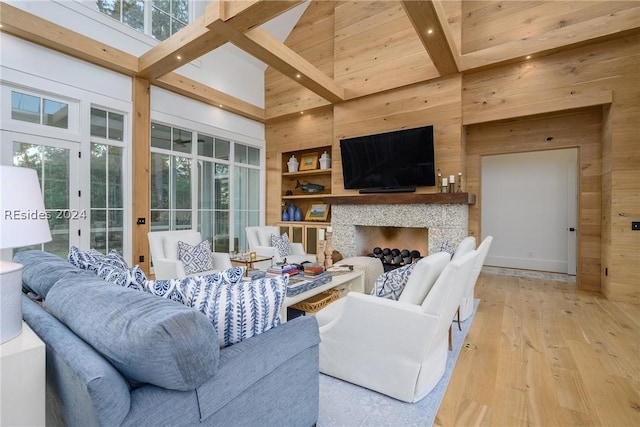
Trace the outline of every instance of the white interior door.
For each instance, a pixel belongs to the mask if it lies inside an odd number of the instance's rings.
[[[577,148],[484,156],[482,160],[481,207],[481,228],[482,236],[492,235],[494,239],[486,261],[486,265],[532,270],[566,273],[575,268],[575,240],[570,248],[567,232],[571,228],[575,228],[576,206],[576,173],[568,173],[568,164],[577,165]],[[569,199],[574,201],[573,207],[569,208]]]

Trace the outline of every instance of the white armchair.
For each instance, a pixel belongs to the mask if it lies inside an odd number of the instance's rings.
[[[249,251],[254,251],[259,255],[264,256],[273,257],[273,263],[278,263],[283,262],[285,258],[288,263],[293,264],[300,264],[305,261],[312,262],[317,262],[316,256],[311,254],[306,254],[303,245],[299,243],[290,242],[291,254],[284,257],[280,256],[277,248],[271,245],[271,235],[280,236],[279,228],[275,226],[251,226],[246,228],[246,235]]]
[[[463,285],[471,273],[477,253],[473,251],[455,261],[447,262],[430,289],[421,304],[391,300],[352,292],[348,294],[337,309],[333,308],[334,303],[316,314],[320,329],[320,371],[324,373],[373,390],[406,402],[417,402],[430,392],[445,372],[448,349],[448,334],[462,294]],[[419,261],[436,270],[441,260],[431,256]],[[414,270],[410,277],[419,272]]]
[[[473,312],[474,300],[474,291],[476,283],[483,266],[492,242],[493,237],[488,235],[476,249],[478,253],[472,273],[469,278],[464,290],[460,305],[460,320],[463,321],[470,317]]]
[[[181,241],[193,246],[201,243],[203,239],[198,231],[190,230],[177,230],[174,231],[149,232],[148,237],[155,277],[157,279],[166,279],[183,278],[187,276],[184,269],[183,263],[179,260],[178,253],[178,242]],[[211,274],[232,267],[229,254],[212,252],[212,257],[214,269],[209,271],[199,272],[197,275]]]

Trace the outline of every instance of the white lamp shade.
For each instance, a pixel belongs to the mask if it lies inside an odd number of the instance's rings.
[[[49,226],[47,213],[45,209],[43,198],[36,171],[32,169],[9,166],[0,166],[0,249],[22,247],[47,242],[52,240]]]

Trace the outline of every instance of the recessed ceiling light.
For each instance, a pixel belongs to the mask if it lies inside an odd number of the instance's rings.
[[[178,54],[176,58],[179,60],[180,60],[183,58],[179,55]]]
[[[527,61],[529,59],[531,59],[531,55],[527,55],[526,57]]]
[[[433,29],[428,29],[427,32],[427,34],[433,34]]]
[[[301,78],[301,75],[300,74],[296,74],[296,78],[299,79]]]
[[[303,113],[304,115],[304,111],[300,111],[301,116]]]

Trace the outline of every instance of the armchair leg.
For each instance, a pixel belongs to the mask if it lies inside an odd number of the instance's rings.
[[[461,331],[460,313],[460,306],[459,306],[456,313],[457,317],[457,322],[459,331]]]
[[[451,325],[448,331],[448,340],[449,350],[452,351],[452,328]]]

